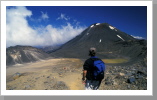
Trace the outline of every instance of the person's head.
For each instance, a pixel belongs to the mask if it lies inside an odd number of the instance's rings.
[[[96,54],[96,48],[92,47],[89,49],[89,56],[95,56]]]

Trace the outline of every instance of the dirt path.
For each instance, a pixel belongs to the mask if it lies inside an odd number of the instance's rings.
[[[61,77],[56,79],[60,80],[58,81],[62,81],[65,82],[70,89],[71,90],[84,90],[84,86],[81,82],[81,74],[75,73],[71,73],[73,74],[65,75],[66,78],[61,78]]]
[[[84,90],[84,86],[81,82],[81,77],[82,69],[79,67],[83,64],[82,63],[80,60],[76,59],[49,59],[51,60],[42,61],[34,63],[27,64],[14,66],[7,68],[7,76],[6,74],[7,80],[7,87],[5,87],[9,90],[49,90],[60,89],[67,90]],[[16,78],[14,81],[13,76],[16,72],[21,73],[21,76]]]

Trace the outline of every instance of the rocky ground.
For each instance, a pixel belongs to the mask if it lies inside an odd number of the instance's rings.
[[[16,65],[7,67],[7,74],[6,76],[7,80],[6,89],[9,90],[84,90],[84,86],[81,81],[82,77],[82,66],[84,62],[84,60],[69,58],[71,59],[65,58],[59,58],[57,59],[53,59],[45,60],[33,63],[26,64],[20,65]],[[102,80],[102,83],[100,87],[100,90],[147,90],[147,68],[142,66],[138,64],[134,64],[130,66],[116,66],[116,64],[112,65],[106,64],[107,68],[105,76],[105,79]]]
[[[147,72],[146,74],[147,70],[146,67],[144,67],[136,65],[131,65],[133,66],[108,66],[108,70],[107,68],[105,79],[102,82],[102,84],[104,84],[102,87],[102,89],[109,90],[147,90]]]

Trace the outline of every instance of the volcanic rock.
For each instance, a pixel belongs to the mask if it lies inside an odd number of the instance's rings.
[[[128,83],[132,83],[136,81],[137,80],[133,77],[129,78],[127,81]]]

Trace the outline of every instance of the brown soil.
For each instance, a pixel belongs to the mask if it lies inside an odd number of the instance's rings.
[[[71,58],[57,58],[59,59],[54,59],[44,60],[33,63],[18,65],[11,66],[7,67],[6,72],[6,83],[7,81],[6,88],[8,90],[84,90],[84,85],[81,80],[82,78],[82,66],[84,62],[83,60]],[[115,66],[106,65],[107,68],[105,74],[105,78],[103,79],[101,84],[99,90],[146,90],[147,88],[147,76],[146,72],[147,72],[146,67],[138,66],[135,64],[131,66]],[[136,79],[133,83],[128,83],[127,80],[132,77],[134,78],[132,79]],[[17,76],[16,73],[21,73]],[[141,76],[136,76],[139,75]]]
[[[11,66],[7,68],[7,76],[6,74],[7,80],[7,89],[16,90],[52,90],[56,89],[56,90],[60,89],[77,90],[82,90],[84,89],[84,85],[81,82],[82,74],[81,76],[82,70],[82,61],[78,59],[52,59],[48,60],[44,60],[39,62],[26,64],[22,65]],[[57,82],[62,82],[65,84],[62,88],[56,87],[54,86],[59,83]],[[18,72],[19,73],[21,73],[21,75],[14,80],[13,77],[14,74]],[[56,88],[53,88],[54,87]],[[66,87],[68,88],[65,88]]]

